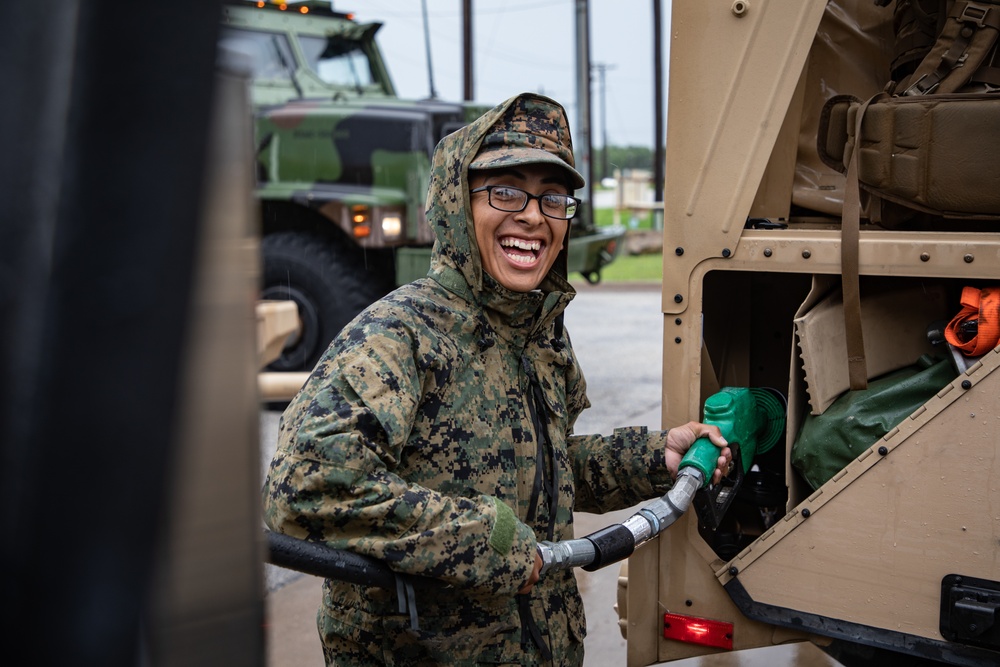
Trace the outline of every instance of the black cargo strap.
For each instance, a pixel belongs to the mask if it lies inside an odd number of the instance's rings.
[[[529,392],[527,402],[537,445],[535,476],[526,519],[530,523],[536,520],[540,496],[544,493],[547,497],[549,513],[546,534],[549,541],[554,540],[554,531],[558,508],[558,469],[547,426],[547,411],[543,393],[538,380],[526,356],[522,355],[521,360],[523,370],[529,382]],[[521,628],[521,646],[527,648],[529,642],[534,643],[545,660],[551,660],[552,655],[532,615],[530,605],[530,594],[517,594],[517,599]]]
[[[558,507],[558,468],[547,427],[547,413],[543,394],[537,378],[526,357],[522,355],[522,366],[530,385],[530,393],[527,401],[537,445],[535,476],[527,516],[527,521],[534,521],[537,515],[539,496],[544,492],[548,500],[549,515],[546,533],[546,540],[553,540]]]
[[[419,631],[418,619],[416,606],[415,591],[412,583],[407,577],[396,574],[395,579],[398,604],[398,612],[401,614],[408,614],[410,619],[410,628],[414,631]]]
[[[517,594],[518,611],[521,623],[521,645],[525,648],[528,646],[529,640],[536,645],[545,660],[552,660],[552,654],[543,637],[540,630],[534,620],[530,608],[530,595],[526,594]]]

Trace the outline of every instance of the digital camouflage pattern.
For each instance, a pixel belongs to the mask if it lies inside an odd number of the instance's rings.
[[[575,167],[570,129],[563,108],[549,99],[534,95],[523,95],[517,97],[483,139],[475,159],[469,167],[475,170],[508,167],[524,163],[545,163],[554,164],[564,169],[570,176],[572,190],[582,188],[586,183]]]
[[[448,586],[416,592],[417,630],[392,592],[327,579],[318,620],[327,663],[341,665],[469,665],[489,663],[579,665],[587,625],[573,571],[553,572],[535,585],[529,596],[516,596],[532,572],[537,540],[573,538],[573,511],[601,512],[622,509],[667,492],[671,483],[664,456],[666,433],[638,428],[617,429],[612,436],[571,435],[576,418],[588,405],[585,382],[560,317],[575,291],[553,270],[535,293],[511,293],[482,271],[472,229],[467,174],[485,136],[518,99],[512,98],[441,142],[434,155],[427,214],[438,235],[429,276],[402,287],[368,308],[341,332],[282,418],[278,448],[263,491],[266,522],[273,530],[382,559],[398,572],[437,578]],[[563,111],[549,99],[529,96],[556,114]],[[538,631],[541,642],[531,641],[531,629]]]

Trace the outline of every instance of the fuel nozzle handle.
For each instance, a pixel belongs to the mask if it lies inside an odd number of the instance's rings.
[[[687,451],[678,466],[678,475],[687,470],[689,475],[691,471],[696,471],[700,474],[701,488],[707,487],[711,482],[713,473],[716,470],[720,449],[707,438],[703,437],[697,439]]]
[[[760,432],[767,426],[766,413],[757,407],[758,402],[756,390],[728,387],[710,396],[705,402],[703,423],[718,427],[734,452],[739,448],[744,466],[744,473],[752,460]],[[703,488],[710,485],[720,450],[706,436],[696,440],[683,457],[679,465],[679,471],[692,466],[701,473],[703,480]]]

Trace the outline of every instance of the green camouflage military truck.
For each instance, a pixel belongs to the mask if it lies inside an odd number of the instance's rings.
[[[374,37],[381,23],[358,24],[350,14],[333,11],[329,2],[309,1],[295,4],[231,1],[224,6],[222,41],[246,55],[252,69],[251,98],[255,121],[256,195],[261,205],[263,269],[263,299],[291,300],[297,302],[302,327],[268,369],[275,371],[309,371],[335,334],[364,307],[398,285],[427,273],[433,234],[424,217],[424,202],[429,176],[430,156],[438,140],[483,112],[484,107],[433,100],[399,100]],[[601,268],[616,257],[620,235],[596,232],[588,214],[571,231],[569,270],[598,281]]]

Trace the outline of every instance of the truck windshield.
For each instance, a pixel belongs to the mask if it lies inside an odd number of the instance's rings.
[[[239,50],[249,56],[252,70],[251,75],[253,79],[262,80],[287,79],[291,76],[294,60],[287,38],[283,35],[270,32],[225,28],[222,35],[222,40],[237,46]]]
[[[326,38],[300,35],[299,40],[304,55],[310,67],[325,82],[332,85],[359,88],[368,87],[377,84],[368,55],[364,51],[362,43],[333,36]]]

